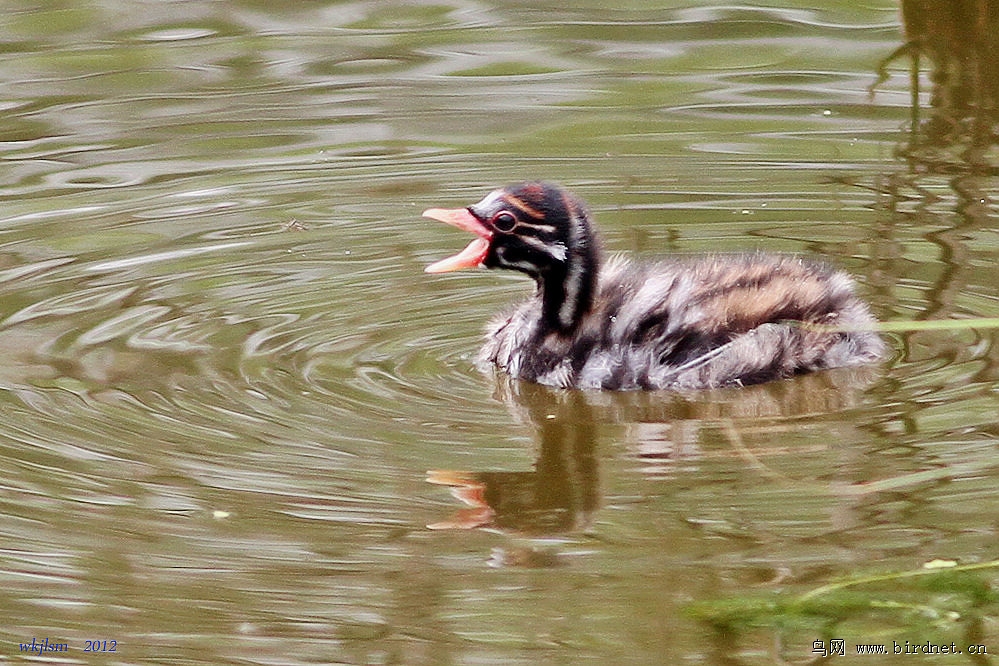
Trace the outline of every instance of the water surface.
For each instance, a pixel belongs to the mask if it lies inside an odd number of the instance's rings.
[[[425,277],[423,266],[458,249],[467,239],[418,216],[425,207],[471,204],[496,185],[535,176],[561,181],[589,201],[610,249],[641,254],[759,249],[820,255],[852,272],[880,320],[989,318],[999,311],[995,177],[917,167],[895,156],[908,139],[909,83],[903,62],[870,98],[875,68],[902,40],[895,2],[829,3],[820,12],[793,1],[741,7],[694,2],[682,9],[583,2],[571,8],[517,2],[145,3],[67,2],[13,2],[2,20],[0,152],[0,405],[0,507],[0,651],[10,659],[33,637],[69,645],[69,653],[45,654],[60,663],[422,664],[523,663],[763,663],[811,656],[812,632],[722,636],[683,613],[692,602],[819,585],[858,571],[912,569],[938,557],[976,563],[995,558],[999,383],[994,328],[892,334],[893,359],[869,372],[833,372],[749,389],[683,396],[568,394],[515,385],[477,372],[471,365],[484,321],[531,288],[517,277],[484,272]],[[852,642],[922,640],[880,616],[847,627]],[[86,640],[118,641],[115,654],[85,654]],[[999,651],[994,621],[980,641]]]

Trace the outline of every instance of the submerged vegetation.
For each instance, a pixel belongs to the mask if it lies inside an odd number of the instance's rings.
[[[962,565],[950,560],[933,560],[916,569],[854,576],[797,593],[780,592],[693,603],[687,609],[688,615],[714,629],[737,646],[767,630],[774,633],[781,658],[818,650],[817,645],[841,644],[845,654],[859,654],[871,644],[885,645],[888,654],[955,654],[974,663],[988,663],[987,646],[982,644],[983,625],[999,615],[999,597],[989,573],[999,569],[999,560]]]

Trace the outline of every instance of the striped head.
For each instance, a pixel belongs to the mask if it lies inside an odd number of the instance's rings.
[[[526,182],[495,190],[479,202],[464,209],[431,209],[424,212],[424,216],[448,223],[476,234],[476,238],[461,253],[428,266],[425,271],[432,273],[446,272],[474,266],[511,269],[530,275],[537,282],[543,301],[545,322],[552,328],[564,331],[571,330],[591,305],[599,263],[599,251],[586,209],[578,199],[558,186],[543,182]]]

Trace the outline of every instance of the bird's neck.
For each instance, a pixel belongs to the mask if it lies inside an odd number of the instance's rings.
[[[595,247],[586,247],[582,251],[571,254],[565,264],[560,264],[537,278],[539,295],[542,301],[542,323],[546,332],[572,333],[587,314],[591,311],[597,288],[599,261]]]

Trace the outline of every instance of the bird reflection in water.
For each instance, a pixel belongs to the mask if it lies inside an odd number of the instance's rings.
[[[430,525],[432,529],[490,527],[530,535],[548,535],[587,529],[598,504],[598,487],[596,449],[596,427],[584,392],[559,390],[523,383],[514,394],[503,390],[505,399],[512,408],[534,426],[539,444],[539,453],[532,472],[481,472],[434,470],[428,472],[427,482],[451,487],[452,495],[469,506],[448,520]],[[513,381],[505,380],[501,384],[509,388]]]
[[[601,500],[598,443],[612,444],[606,455],[622,455],[634,460],[634,469],[651,483],[669,482],[694,469],[706,454],[701,443],[704,436],[721,431],[731,434],[728,449],[710,452],[710,456],[728,455],[756,464],[761,431],[780,432],[782,421],[800,428],[800,418],[854,408],[863,401],[864,390],[879,376],[878,368],[868,366],[815,373],[788,380],[737,389],[723,389],[682,394],[670,392],[617,392],[556,389],[513,379],[496,372],[496,397],[505,403],[516,420],[529,424],[536,433],[538,452],[533,471],[489,471],[429,470],[426,481],[451,488],[451,495],[466,505],[446,519],[428,525],[429,529],[490,529],[517,536],[538,537],[585,533],[592,529]],[[551,548],[516,547],[494,550],[493,565],[545,567],[565,563]]]

